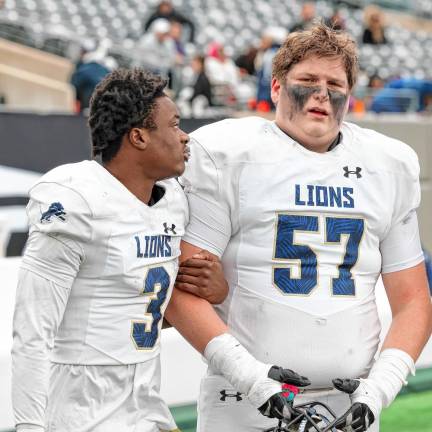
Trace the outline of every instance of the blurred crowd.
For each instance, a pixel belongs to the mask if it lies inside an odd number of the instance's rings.
[[[184,116],[208,116],[221,109],[253,110],[267,113],[274,109],[270,96],[271,74],[273,56],[289,33],[306,29],[317,19],[322,20],[329,26],[339,31],[348,31],[343,17],[337,8],[330,17],[317,16],[314,2],[304,2],[297,22],[291,28],[269,27],[262,31],[259,45],[246,47],[239,55],[235,55],[217,39],[208,45],[206,52],[198,52],[194,44],[195,34],[195,24],[173,6],[170,0],[162,0],[142,24],[143,34],[138,42],[134,53],[133,66],[140,66],[164,76],[169,80],[169,87]],[[416,78],[389,77],[385,80],[377,74],[368,75],[365,71],[361,71],[355,94],[349,108],[356,113],[368,111],[387,112],[432,111],[432,81]],[[111,70],[117,66],[116,61],[107,56],[108,48],[88,41],[82,45],[81,55],[71,79],[77,94],[77,112],[83,112],[88,108],[90,96],[96,84]],[[387,43],[385,15],[379,7],[372,5],[364,9],[364,27],[360,44],[383,45]]]

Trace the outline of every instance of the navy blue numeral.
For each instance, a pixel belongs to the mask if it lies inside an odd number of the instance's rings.
[[[298,245],[294,243],[294,231],[303,231],[314,232],[318,231],[318,218],[310,216],[302,216],[279,214],[276,234],[275,255],[275,259],[299,259],[301,262],[301,276],[298,280],[291,277],[291,269],[286,267],[274,268],[274,284],[285,293],[290,294],[309,294],[315,287],[317,283],[317,259],[316,255],[311,248],[305,245]]]
[[[348,234],[349,236],[346,246],[346,250],[343,262],[338,267],[339,273],[339,277],[333,279],[332,287],[334,295],[355,295],[355,284],[352,278],[351,269],[357,263],[360,242],[362,238],[364,230],[364,222],[362,219],[342,218],[334,218],[328,217],[326,220],[326,238],[327,242],[341,243],[341,234]]]
[[[143,295],[148,295],[155,294],[156,298],[152,299],[148,304],[146,312],[152,315],[151,331],[146,331],[146,323],[140,322],[133,322],[132,336],[137,347],[141,349],[149,349],[153,348],[157,341],[159,336],[159,327],[158,325],[162,317],[161,308],[166,298],[169,286],[170,286],[170,276],[164,267],[155,267],[149,269],[144,283],[144,288]]]
[[[291,268],[284,266],[274,266],[273,271],[274,284],[283,292],[287,294],[308,295],[317,285],[317,256],[309,246],[302,244],[296,244],[294,239],[295,231],[314,232],[319,232],[319,217],[299,215],[279,214],[277,224],[274,258],[278,260],[300,260],[300,278],[291,277]],[[355,295],[355,284],[351,272],[352,267],[356,264],[358,257],[359,245],[363,235],[364,223],[363,219],[326,217],[326,243],[341,243],[341,235],[348,235],[345,254],[342,264],[338,265],[339,277],[332,279],[332,293],[337,296]]]

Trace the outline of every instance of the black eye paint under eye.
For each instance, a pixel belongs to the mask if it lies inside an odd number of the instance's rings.
[[[306,103],[311,96],[316,93],[320,93],[322,91],[322,87],[318,86],[309,86],[295,85],[291,86],[287,85],[284,87],[289,97],[293,104],[293,109],[290,116],[291,121],[295,115],[303,110]],[[327,91],[334,115],[338,124],[342,122],[345,104],[348,96],[341,92],[334,90],[327,90]]]
[[[344,111],[347,99],[348,99],[348,95],[345,94],[341,92],[334,90],[328,90],[329,97],[331,106],[332,106],[334,115],[336,120],[338,124],[341,124],[343,119]]]

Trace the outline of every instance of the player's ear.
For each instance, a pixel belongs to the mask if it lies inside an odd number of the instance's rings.
[[[129,140],[132,145],[133,146],[139,150],[145,150],[147,147],[150,141],[150,137],[147,129],[143,128],[141,128],[135,127],[137,128],[133,128],[129,131],[128,136]]]
[[[272,102],[276,105],[279,100],[281,90],[281,86],[279,80],[275,79],[277,78],[272,78],[271,85],[271,96]]]

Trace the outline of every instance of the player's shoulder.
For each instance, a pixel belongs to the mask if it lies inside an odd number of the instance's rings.
[[[93,162],[89,161],[83,161],[83,162],[67,164],[59,166],[49,171],[40,178],[32,187],[29,192],[30,201],[35,201],[41,203],[41,205],[53,203],[63,207],[67,201],[68,207],[73,208],[82,213],[92,214],[92,209],[91,200],[89,196],[89,189],[93,188],[95,184],[95,177],[92,171]]]
[[[396,174],[403,172],[418,176],[419,167],[417,154],[409,145],[401,141],[371,129],[361,127],[352,123],[344,122],[342,129],[343,134],[348,138],[346,142],[350,150],[358,155],[362,158],[367,159],[367,164],[371,169],[374,164],[377,170],[387,170],[392,171]]]
[[[27,214],[30,228],[44,233],[56,234],[60,233],[82,239],[90,239],[92,221],[94,217],[94,211],[91,198],[85,190],[85,184],[89,188],[93,187],[94,179],[88,171],[91,166],[90,160],[78,163],[63,165],[53,169],[42,176],[30,190],[29,195],[30,199],[27,208]]]
[[[204,126],[191,133],[192,145],[198,145],[215,159],[224,161],[229,160],[233,161],[247,158],[247,154],[256,147],[262,145],[262,138],[266,133],[270,126],[271,122],[263,118],[254,116],[239,118],[231,118],[212,123]]]

